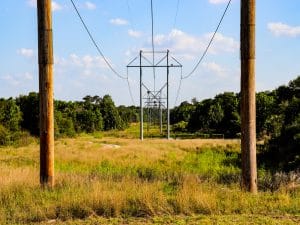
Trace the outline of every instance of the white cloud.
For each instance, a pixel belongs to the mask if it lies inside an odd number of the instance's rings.
[[[228,3],[228,0],[209,0],[209,3],[214,4],[219,4]]]
[[[61,5],[54,1],[52,1],[52,11],[57,11],[62,10],[63,7]]]
[[[15,86],[19,86],[23,85],[27,82],[31,82],[33,79],[33,75],[29,72],[24,72],[26,73],[22,73],[11,75],[13,74],[7,74],[3,76],[0,77],[0,79],[6,81],[8,85]]]
[[[206,62],[202,64],[202,67],[208,71],[211,72],[216,75],[220,77],[226,77],[227,73],[226,75],[226,69],[224,68],[220,65],[214,62]]]
[[[36,1],[38,0],[27,0],[27,4],[31,7],[36,7],[37,3]]]
[[[121,26],[128,25],[128,21],[124,19],[118,18],[114,18],[116,19],[112,19],[111,18],[110,23],[114,25]]]
[[[9,84],[13,86],[17,86],[21,83],[20,80],[17,79],[13,76],[9,74],[3,76],[1,76],[1,79],[5,81]]]
[[[208,33],[203,35],[199,37],[188,34],[180,30],[174,29],[167,35],[162,34],[156,35],[154,38],[155,45],[160,48],[166,48],[170,49],[173,53],[185,55],[185,59],[193,59],[193,57],[204,51],[211,38],[214,33]],[[211,46],[208,53],[213,54],[218,54],[224,52],[235,52],[239,47],[239,43],[231,37],[227,37],[221,34],[222,33],[217,33]]]
[[[34,50],[32,49],[22,48],[18,50],[17,51],[18,54],[23,56],[27,58],[32,58],[34,55]]]
[[[102,57],[98,56],[93,56],[89,55],[79,56],[76,54],[70,54],[68,58],[56,57],[55,58],[55,65],[57,70],[58,68],[58,71],[62,71],[75,69],[78,70],[82,70],[84,74],[90,74],[96,69],[107,69],[108,67],[106,63]]]
[[[232,53],[239,49],[239,42],[235,40],[231,37],[227,37],[223,35],[220,33],[216,33],[212,45],[210,49],[210,53],[215,54],[217,54],[221,52],[232,52]],[[209,33],[203,36],[206,43],[210,40],[213,34],[214,33]]]
[[[90,10],[95,10],[96,9],[96,5],[94,3],[87,1],[85,3],[85,7]]]
[[[63,7],[58,3],[54,1],[52,1],[52,11],[58,11],[63,9]],[[37,0],[27,0],[27,4],[31,7],[37,8],[35,7],[37,7]]]
[[[128,35],[132,37],[137,38],[141,37],[143,35],[142,32],[130,29],[128,31]]]
[[[31,73],[27,72],[25,74],[24,72],[24,77],[23,75],[24,79],[29,80],[33,80],[33,75]]]
[[[268,28],[271,32],[273,34],[276,36],[280,36],[295,37],[300,36],[300,26],[295,26],[293,27],[289,25],[279,22],[275,23],[268,23]]]

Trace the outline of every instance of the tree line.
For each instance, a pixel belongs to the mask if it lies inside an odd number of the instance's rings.
[[[178,106],[171,110],[171,122],[175,131],[212,133],[219,134],[223,134],[227,138],[232,138],[239,137],[241,132],[240,128],[241,124],[240,113],[240,93],[226,92],[213,97],[215,98],[198,101],[194,98],[191,102],[184,101]],[[266,138],[280,135],[282,129],[296,121],[299,116],[300,75],[299,77],[292,81],[290,81],[288,85],[283,85],[272,91],[257,92],[256,96],[257,122],[257,134],[258,138]]]
[[[289,82],[289,84],[280,86],[274,90],[259,92],[256,95],[256,128],[257,138],[263,140],[264,145],[258,148],[258,158],[259,162],[269,168],[271,167],[282,170],[296,170],[300,169],[300,82],[300,75],[297,78]],[[200,101],[194,99],[190,102],[185,101],[171,111],[171,120],[174,132],[198,132],[206,134],[222,134],[226,138],[235,138],[240,136],[241,129],[240,128],[241,123],[240,114],[240,93],[225,92],[216,96],[212,99],[207,99]]]
[[[129,124],[138,120],[138,108],[133,106],[129,107],[122,106],[116,107],[112,99],[108,94],[102,97],[96,96],[85,96],[82,101],[67,101],[55,100],[54,103],[55,113],[54,123],[56,137],[61,137],[65,136],[72,137],[79,133],[90,133],[98,131],[121,130],[129,126]],[[23,136],[29,135],[38,136],[39,134],[39,93],[32,92],[27,95],[22,95],[16,98],[0,99],[0,145],[7,145],[13,143]]]
[[[286,167],[293,169],[300,165],[300,154],[297,153],[300,148],[300,76],[294,80],[290,81],[288,85],[283,85],[271,91],[258,92],[256,95],[257,115],[257,138],[267,140],[263,157],[269,158],[267,154],[271,154],[274,159],[273,164],[276,160]],[[109,94],[102,97],[96,96],[86,96],[80,101],[67,101],[55,100],[54,104],[55,112],[55,137],[67,136],[71,137],[83,132],[89,133],[97,131],[122,130],[129,126],[132,123],[139,122],[139,107],[133,106],[116,106]],[[219,134],[226,138],[235,138],[240,137],[241,130],[240,129],[241,122],[240,115],[240,93],[225,92],[212,98],[199,101],[194,97],[191,102],[185,101],[172,109],[170,113],[172,132],[176,134],[195,133],[208,135]],[[39,97],[38,93],[32,92],[27,95],[22,95],[16,98],[0,99],[0,145],[5,145],[13,143],[25,136],[32,135],[39,136]],[[144,118],[147,122],[147,113],[144,113]]]

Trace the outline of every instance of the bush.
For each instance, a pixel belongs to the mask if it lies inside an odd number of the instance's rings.
[[[11,144],[15,146],[25,146],[30,144],[34,142],[35,141],[35,137],[32,136],[29,132],[25,131],[17,131],[12,133],[11,132],[10,138]]]
[[[181,121],[177,123],[172,126],[174,132],[185,132],[188,124],[188,123],[189,122]]]
[[[20,121],[21,123],[22,117],[21,112],[19,107],[14,100],[10,98],[11,99],[4,100],[6,99],[0,99],[0,123],[5,127],[11,131],[15,131],[19,130],[20,126]]]
[[[25,146],[30,144],[34,141],[34,137],[31,136],[29,132],[23,131],[18,131],[12,132],[5,128],[4,126],[0,125],[0,146],[14,145],[15,146]]]
[[[2,146],[9,145],[10,143],[10,135],[9,130],[7,130],[4,126],[0,124],[0,145]]]
[[[60,112],[56,111],[55,114],[55,136],[58,137],[64,137],[62,136],[70,137],[74,137],[76,134],[74,126],[72,119],[72,118],[66,116]]]

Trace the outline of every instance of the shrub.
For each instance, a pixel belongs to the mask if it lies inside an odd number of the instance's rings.
[[[0,145],[9,145],[10,143],[10,135],[9,130],[7,130],[4,126],[0,124]]]
[[[172,126],[173,130],[173,131],[178,132],[182,132],[186,131],[186,130],[188,123],[189,122],[181,121],[177,123]]]

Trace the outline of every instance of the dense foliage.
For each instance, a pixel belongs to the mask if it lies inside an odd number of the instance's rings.
[[[300,76],[298,78],[290,82],[288,86],[281,86],[274,91],[274,101],[275,103],[272,107],[273,111],[271,116],[269,116],[271,120],[266,122],[267,125],[271,124],[271,139],[266,147],[266,151],[262,153],[262,158],[266,165],[278,169],[287,171],[300,169],[300,98]]]
[[[257,115],[257,137],[262,140],[265,140],[267,144],[261,151],[261,157],[267,166],[271,165],[289,170],[294,170],[299,168],[300,160],[300,155],[298,152],[300,148],[300,76],[290,82],[287,86],[283,85],[272,91],[267,91],[256,93]],[[102,97],[96,96],[85,96],[82,101],[55,101],[55,133],[56,137],[65,136],[73,136],[79,133],[84,132],[89,133],[97,131],[121,130],[127,127],[131,124],[139,121],[139,108],[134,106],[122,106],[116,107],[112,99],[108,94]],[[184,101],[178,106],[173,108],[170,113],[171,117],[172,130],[176,135],[184,133],[191,134],[201,134],[208,137],[216,135],[216,137],[235,138],[240,136],[240,98],[239,94],[228,92],[216,96],[212,99],[206,99],[198,102],[194,97],[191,102]],[[0,99],[0,145],[5,145],[13,143],[19,138],[29,133],[36,136],[39,134],[39,94],[32,92],[27,95],[23,95],[16,98]],[[147,110],[145,107],[144,116],[145,121],[148,121],[147,114]],[[272,158],[269,163],[265,158],[269,159]]]
[[[102,99],[98,96],[93,97],[89,96],[84,97],[83,101],[69,102],[57,100],[54,102],[55,110],[55,137],[66,136],[72,137],[78,133],[84,132],[89,133],[97,131],[117,129],[123,129],[129,125],[131,119],[134,119],[134,115],[128,107],[122,108],[122,113],[120,114],[118,109],[109,95],[105,95]],[[21,95],[15,99],[11,98],[7,99],[0,99],[0,145],[6,145],[14,142],[14,138],[18,133],[27,132],[35,136],[39,135],[39,97],[38,93],[32,92],[27,95]]]
[[[183,128],[181,131],[210,133],[221,134],[229,138],[234,137],[238,137],[240,132],[240,98],[239,94],[226,92],[211,99],[207,99],[200,101],[193,99],[191,104],[186,101],[181,103],[180,105],[171,110],[171,124],[176,126],[178,123],[182,124],[186,123],[186,127],[178,126]],[[258,138],[264,138],[278,136],[280,135],[283,128],[297,121],[299,114],[299,110],[300,76],[294,80],[290,82],[288,86],[282,86],[272,91],[267,91],[256,93],[257,117],[257,134]]]
[[[296,170],[300,168],[300,76],[290,82],[287,86],[283,85],[272,91],[267,91],[256,93],[257,123],[257,135],[258,139],[264,140],[266,144],[259,153],[259,160],[265,164],[269,168],[274,168],[277,170]],[[239,94],[229,93],[224,93],[216,96],[214,99],[206,99],[199,102],[193,99],[192,103],[184,102],[172,110],[171,115],[171,121],[175,131],[186,132],[198,132],[208,134],[221,134],[228,138],[238,137],[240,133],[240,101]]]

